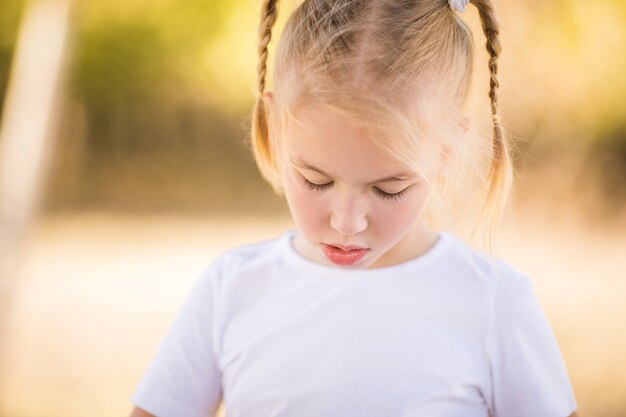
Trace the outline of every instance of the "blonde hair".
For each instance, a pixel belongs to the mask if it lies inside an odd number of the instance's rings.
[[[488,251],[492,251],[496,230],[511,197],[513,170],[509,152],[510,145],[504,135],[498,111],[498,61],[501,51],[498,25],[491,0],[471,0],[478,11],[489,55],[489,94],[493,127],[492,139],[489,144],[475,128],[461,135],[462,111],[467,102],[473,71],[473,43],[471,31],[458,14],[450,9],[447,0],[304,0],[288,19],[277,48],[274,69],[274,103],[270,112],[263,100],[267,67],[268,47],[278,12],[278,0],[263,0],[259,29],[258,94],[252,117],[251,146],[258,168],[277,194],[283,195],[279,160],[286,130],[299,122],[294,110],[300,106],[315,103],[352,120],[372,134],[380,146],[406,164],[419,170],[418,158],[440,158],[425,152],[426,138],[445,144],[454,158],[432,193],[423,215],[432,223],[453,223],[460,218],[471,220],[472,240],[480,230]]]

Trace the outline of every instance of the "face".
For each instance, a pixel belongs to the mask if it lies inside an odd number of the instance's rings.
[[[422,174],[434,181],[439,171],[439,164],[421,167],[421,173],[413,171],[377,147],[357,126],[319,107],[309,106],[298,109],[296,115],[303,123],[303,127],[291,130],[285,139],[289,143],[281,157],[282,176],[286,200],[299,233],[293,243],[295,249],[303,256],[317,263],[349,269],[374,268],[392,265],[417,257],[431,246],[436,239],[436,234],[420,217],[428,198],[431,187]],[[434,148],[437,153],[442,148]]]

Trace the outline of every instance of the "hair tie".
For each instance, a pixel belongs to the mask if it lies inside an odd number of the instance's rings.
[[[455,10],[461,13],[465,11],[465,8],[469,2],[469,0],[448,0],[449,5],[453,11]]]

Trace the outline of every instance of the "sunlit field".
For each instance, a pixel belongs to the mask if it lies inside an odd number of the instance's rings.
[[[237,245],[275,237],[292,224],[289,219],[217,218],[202,220],[161,217],[113,217],[101,215],[84,215],[72,217],[49,217],[35,225],[25,247],[21,273],[12,303],[6,340],[8,351],[4,361],[1,415],[15,417],[127,416],[131,410],[130,396],[175,313],[196,277],[220,251]],[[581,417],[616,417],[626,415],[626,336],[624,332],[626,281],[626,234],[617,232],[585,229],[579,224],[530,221],[533,217],[521,215],[504,225],[499,246],[500,256],[531,277],[540,300],[555,330],[574,386]]]

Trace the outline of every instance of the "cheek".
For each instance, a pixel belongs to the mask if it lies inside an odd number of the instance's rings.
[[[398,201],[384,201],[380,203],[372,214],[372,220],[370,227],[374,226],[378,235],[393,239],[407,232],[414,223],[420,216],[424,208],[428,194],[428,190],[424,188],[418,188]]]
[[[303,189],[296,184],[290,182],[285,185],[285,196],[293,218],[299,230],[305,233],[313,233],[319,230],[326,220],[326,206],[324,202],[324,198],[320,196]]]

